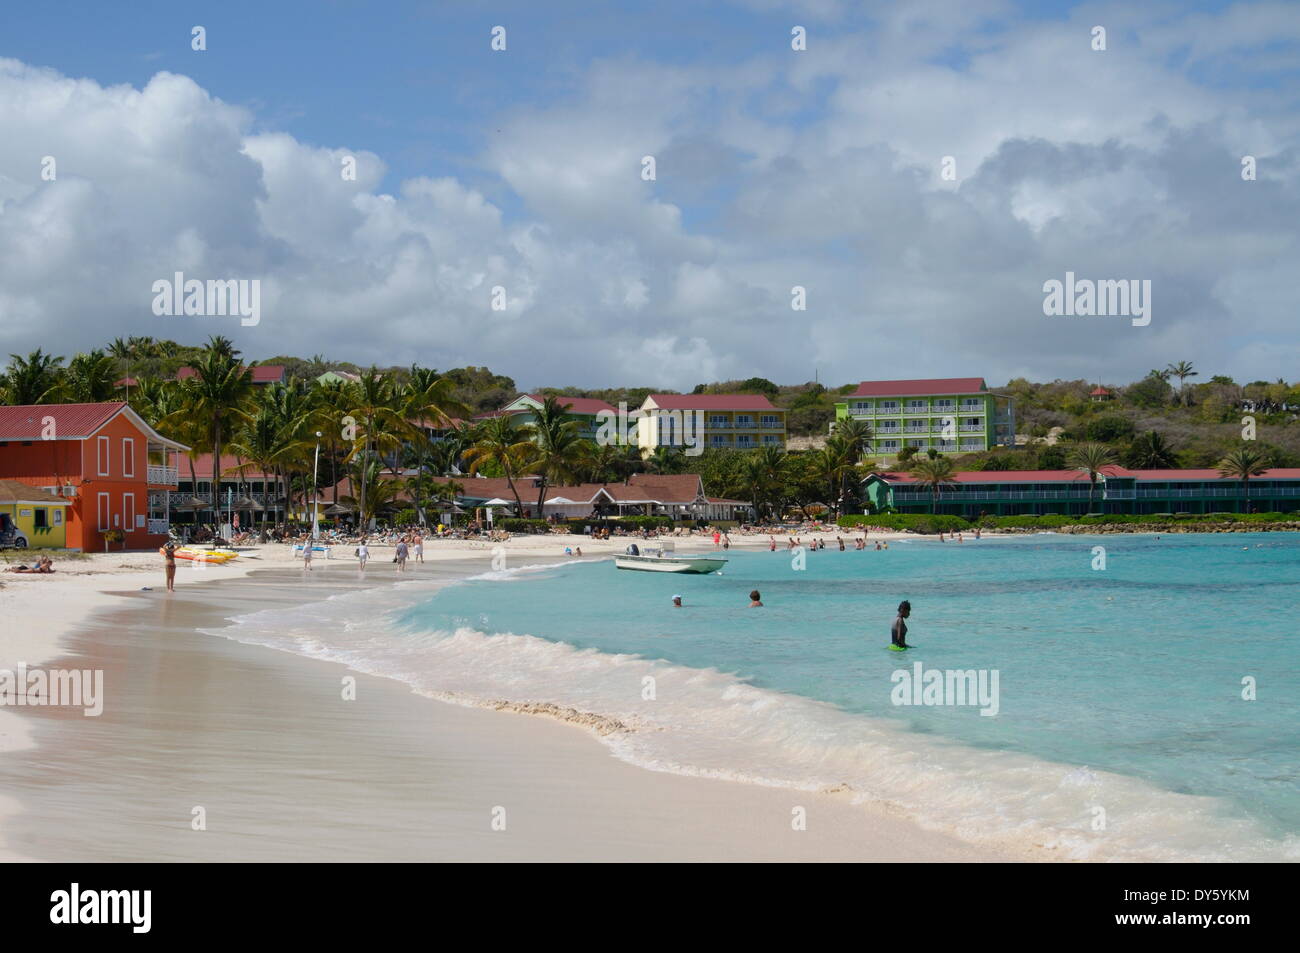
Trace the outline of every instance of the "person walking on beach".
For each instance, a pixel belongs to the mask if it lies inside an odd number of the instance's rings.
[[[910,601],[904,600],[899,604],[897,616],[891,628],[891,643],[901,648],[909,648],[906,642],[907,629],[906,620],[910,615],[911,608]]]
[[[774,536],[769,536],[770,545],[769,546],[769,552],[775,552],[777,547],[776,542]]]
[[[309,538],[303,545],[303,566],[304,570],[312,571],[313,545],[313,540]]]
[[[397,563],[399,572],[404,572],[405,566],[409,551],[406,539],[399,539],[396,547],[395,562]]]
[[[751,602],[749,607],[763,607],[760,591],[756,589],[751,591],[750,596]]]
[[[368,548],[366,539],[362,538],[359,545],[356,549],[355,554],[358,559],[360,571],[364,573],[369,556]]]
[[[174,582],[176,570],[176,546],[175,541],[169,538],[162,550],[165,566],[166,588],[168,592],[174,592]]]
[[[415,540],[414,554],[416,559],[419,563],[423,564],[423,555],[424,551],[423,546],[423,536],[417,533]]]

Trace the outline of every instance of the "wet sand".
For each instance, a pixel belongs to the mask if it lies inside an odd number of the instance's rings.
[[[65,640],[66,654],[43,667],[105,669],[105,713],[94,719],[72,709],[17,708],[36,745],[0,757],[0,790],[17,802],[17,814],[6,819],[3,856],[44,861],[202,861],[797,860],[988,861],[1010,859],[835,796],[652,772],[621,762],[584,729],[536,716],[455,706],[415,695],[398,682],[350,672],[344,666],[239,643],[195,630],[224,626],[226,617],[263,608],[292,606],[364,585],[389,584],[391,573],[360,582],[356,571],[259,570],[243,578],[188,584],[169,597],[162,591],[137,592],[101,611]],[[449,561],[421,566],[420,578],[446,581],[483,568],[481,562]],[[806,810],[807,830],[791,829],[795,808]],[[356,679],[355,700],[343,700],[344,676]],[[193,830],[196,807],[203,811],[206,830]]]

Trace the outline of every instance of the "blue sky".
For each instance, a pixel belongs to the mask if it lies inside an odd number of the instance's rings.
[[[1284,376],[1300,355],[1290,313],[1294,292],[1300,7],[1293,3],[1069,4],[983,0],[889,4],[836,0],[738,0],[728,3],[173,3],[20,5],[6,11],[0,53],[11,65],[0,84],[0,247],[16,250],[0,269],[0,351],[36,346],[39,327],[66,328],[73,347],[92,346],[112,331],[202,340],[214,327],[160,329],[134,289],[174,270],[261,278],[268,289],[268,319],[256,329],[227,329],[251,355],[322,352],[359,361],[487,364],[527,385],[641,383],[686,387],[712,377],[831,378],[978,374],[1127,379],[1174,359],[1200,359],[1238,377]],[[1065,272],[1155,280],[1156,321],[1142,336],[1114,325],[1050,322],[1041,314],[1042,283]],[[362,156],[363,181],[344,189],[328,173],[343,154]],[[482,313],[488,287],[509,288],[509,314]],[[36,164],[45,154],[61,157],[60,182],[41,182]],[[1259,180],[1245,186],[1236,165],[1246,153],[1260,157]],[[655,154],[660,176],[650,184],[637,175],[642,154]],[[810,311],[790,313],[790,287],[808,287]],[[1108,50],[1089,50],[1091,25],[1107,24]],[[792,25],[808,27],[808,52],[789,50]],[[508,52],[489,50],[491,27],[507,27]],[[958,182],[937,176],[943,155],[957,157]],[[207,28],[207,51],[189,49],[194,24]]]

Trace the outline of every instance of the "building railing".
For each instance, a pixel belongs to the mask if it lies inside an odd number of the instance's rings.
[[[148,484],[174,486],[178,484],[179,474],[178,468],[153,465],[147,465],[147,480]]]
[[[1162,490],[1154,489],[1106,489],[1100,484],[1092,495],[1094,501],[1215,498],[1220,499],[1244,499],[1241,488],[1211,487],[1200,489]],[[1087,500],[1090,495],[1087,488],[1046,491],[1017,491],[961,488],[957,489],[944,487],[941,491],[941,499],[953,502],[981,500],[1009,501],[1058,500]],[[1300,497],[1300,486],[1275,488],[1251,486],[1250,499],[1289,498]],[[930,490],[905,490],[896,488],[893,492],[895,500],[900,503],[928,502],[933,498]]]

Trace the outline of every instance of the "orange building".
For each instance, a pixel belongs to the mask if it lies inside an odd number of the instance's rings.
[[[155,548],[165,540],[168,531],[170,491],[177,486],[176,454],[190,449],[157,433],[123,401],[85,404],[24,405],[0,407],[0,478],[12,479],[56,493],[70,502],[65,543],[70,550],[103,551],[106,533],[114,529],[123,532],[125,549]]]

